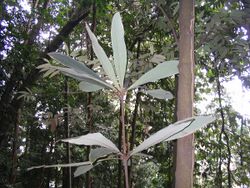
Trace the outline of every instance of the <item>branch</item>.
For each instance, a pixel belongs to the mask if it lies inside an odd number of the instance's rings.
[[[179,49],[179,41],[177,33],[172,23],[172,22],[163,8],[159,5],[158,6],[158,7],[161,11],[169,24],[169,25],[171,29],[175,40],[178,47]]]

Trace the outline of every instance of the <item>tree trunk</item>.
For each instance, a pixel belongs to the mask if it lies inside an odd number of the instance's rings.
[[[180,31],[179,50],[180,54],[179,75],[178,85],[177,108],[177,119],[180,120],[193,116],[194,75],[194,12],[194,0],[180,0],[180,12],[179,19]],[[176,160],[175,183],[175,188],[191,188],[193,185],[193,176],[194,154],[194,149],[193,142],[194,138],[193,134],[185,137],[177,140]]]
[[[69,78],[65,77],[64,86],[64,91],[65,93],[64,98],[65,102],[64,113],[64,125],[66,134],[66,138],[70,138],[69,118],[69,114],[68,97],[69,90],[68,83],[68,79]],[[66,167],[68,168],[63,169],[63,188],[71,188],[72,183],[71,174],[71,167]],[[69,164],[70,162],[71,164],[71,157],[70,144],[68,143],[66,143],[66,160],[65,162]]]

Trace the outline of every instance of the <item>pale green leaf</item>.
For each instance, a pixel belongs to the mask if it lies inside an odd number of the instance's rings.
[[[54,52],[50,52],[52,53],[48,53],[48,55],[62,64],[67,67],[74,69],[76,72],[88,74],[97,79],[101,79],[100,78],[94,71],[89,68],[83,63],[81,63],[77,61],[66,55]]]
[[[117,153],[120,153],[119,149],[116,147],[114,143],[105,137],[100,133],[91,133],[89,134],[77,137],[65,139],[62,140],[63,142],[67,142],[72,144],[83,145],[95,145],[104,147],[109,149]]]
[[[169,76],[171,76],[178,73],[178,61],[172,60],[174,61],[168,61],[158,64],[157,66],[150,70],[139,78],[139,79],[128,88],[128,90],[131,89],[135,88],[141,85],[145,84],[149,82],[154,82],[159,80],[160,79],[165,78]]]
[[[92,164],[88,164],[90,165],[80,166],[78,167],[74,173],[74,177],[77,177],[83,174],[84,174],[90,170],[94,167]]]
[[[79,85],[80,90],[84,91],[85,92],[94,92],[100,90],[105,88],[103,87],[98,85],[87,83],[89,82],[81,81]]]
[[[88,26],[87,24],[86,27],[86,28],[92,43],[92,47],[95,54],[102,65],[103,68],[105,72],[111,80],[115,85],[117,88],[118,86],[117,77],[116,77],[113,66],[109,60],[106,54],[103,49],[98,42],[98,40],[97,39]]]
[[[159,99],[163,99],[167,100],[168,99],[172,99],[173,97],[173,95],[168,91],[166,91],[162,89],[156,89],[152,90],[147,90],[143,92],[155,98]]]
[[[90,84],[99,85],[97,86],[113,89],[113,86],[100,79],[98,79],[92,76],[92,75],[80,73],[75,71],[74,69],[68,68],[59,67],[55,66],[51,66],[52,69],[54,69],[58,70],[64,74],[80,81],[84,81],[90,83]]]
[[[111,28],[111,33],[112,45],[114,60],[114,64],[116,71],[117,76],[119,79],[119,83],[122,89],[126,71],[127,63],[127,52],[124,37],[124,30],[120,14],[119,12],[113,16]]]
[[[210,123],[214,121],[215,119],[215,117],[211,116],[196,116],[194,120],[189,126],[183,127],[183,129],[182,129],[178,132],[165,140],[166,141],[168,141],[178,139],[186,136],[194,132]],[[181,122],[183,121],[178,121]]]
[[[48,168],[63,167],[74,167],[79,166],[90,165],[91,163],[90,161],[87,161],[83,162],[76,163],[64,164],[60,164],[50,165],[46,165],[34,166],[27,169],[27,170],[31,170],[39,168]]]
[[[114,150],[111,150],[107,148],[101,147],[99,148],[93,149],[90,151],[89,158],[89,159],[93,164],[97,159],[102,158],[111,154],[114,153]]]
[[[163,141],[168,141],[186,136],[194,132],[200,128],[205,126],[215,120],[215,118],[211,116],[196,116],[198,117],[194,117],[179,121],[164,128],[152,135],[137,147],[131,152],[130,156],[131,156],[148,148]]]

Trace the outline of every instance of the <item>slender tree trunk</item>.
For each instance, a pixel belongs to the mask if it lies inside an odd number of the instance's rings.
[[[18,140],[19,130],[20,116],[21,110],[19,109],[16,115],[17,115],[17,122],[15,123],[14,132],[13,142],[12,151],[12,163],[11,170],[10,181],[11,185],[15,186],[14,185],[16,180],[17,171],[16,173],[17,164],[17,160],[18,158],[17,156]]]
[[[223,141],[222,135],[224,135],[224,141],[226,141],[227,153],[228,151],[227,160],[227,164],[228,182],[228,188],[231,188],[232,186],[231,169],[230,171],[231,159],[231,153],[229,137],[226,131],[225,125],[226,127],[226,121],[225,114],[223,109],[222,100],[222,89],[220,81],[220,73],[218,68],[216,67],[215,67],[217,74],[216,85],[217,83],[217,92],[219,100],[219,109],[222,121],[222,125],[221,130],[219,141],[221,145],[220,148],[220,166],[219,164],[220,169],[219,170],[221,178],[220,177],[221,182],[219,182],[221,187],[223,186],[223,182],[222,177],[223,176],[222,171],[222,152],[222,148],[224,145],[222,139]]]
[[[180,0],[180,12],[179,19],[180,29],[179,52],[180,52],[179,77],[177,103],[177,119],[180,120],[193,116],[194,75],[194,12],[194,0]],[[176,160],[175,183],[175,188],[192,188],[193,184],[194,146],[193,147],[194,135],[192,134],[178,140],[177,141]]]
[[[69,114],[68,97],[69,90],[68,83],[68,79],[69,78],[65,77],[64,86],[64,93],[65,91],[64,98],[65,103],[64,116],[64,125],[66,134],[66,138],[70,138],[69,118]],[[71,168],[72,167],[68,167],[64,169],[63,174],[63,188],[70,188],[72,187]],[[66,143],[66,163],[71,163],[71,159],[70,144],[68,143]]]
[[[92,100],[93,96],[92,93],[88,93],[87,98],[87,123],[88,129],[90,133],[93,131],[93,109],[91,105],[92,105]],[[95,0],[93,1],[92,12],[92,23],[91,28],[92,32],[95,32],[96,28],[96,4]],[[87,188],[91,188],[92,186],[93,181],[89,170],[89,172],[86,173],[86,178],[85,187]],[[89,50],[88,45],[90,41],[87,38],[87,48],[89,52],[90,58],[92,61],[94,58],[94,52],[92,46],[91,47]],[[89,158],[89,155],[91,148],[89,145],[87,148],[87,158]]]

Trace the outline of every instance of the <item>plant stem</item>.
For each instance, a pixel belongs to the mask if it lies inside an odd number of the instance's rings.
[[[121,111],[120,116],[120,120],[122,127],[122,147],[123,159],[122,157],[124,168],[125,180],[126,188],[129,188],[128,173],[128,165],[127,150],[126,135],[125,118],[125,104],[126,96],[126,92],[122,91],[120,94],[120,105]]]
[[[129,184],[128,169],[128,160],[126,157],[124,160],[123,158],[124,170],[125,178],[125,182],[126,188],[129,188],[130,187]]]

